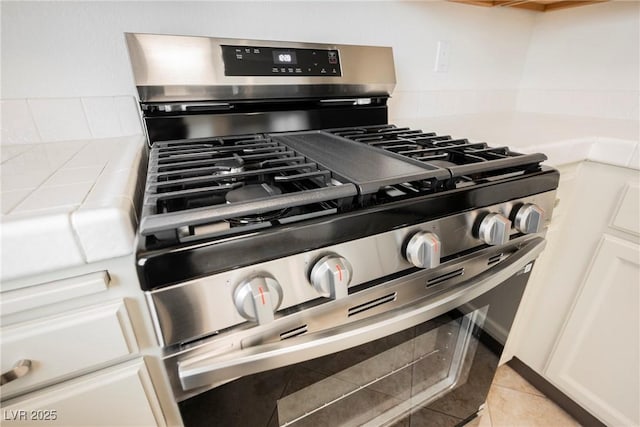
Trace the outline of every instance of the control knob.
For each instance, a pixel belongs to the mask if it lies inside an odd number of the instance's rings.
[[[404,255],[407,260],[416,267],[428,269],[434,268],[440,265],[441,249],[441,243],[439,237],[434,233],[423,231],[419,231],[411,236],[407,242]]]
[[[515,216],[514,224],[516,229],[525,234],[538,233],[542,231],[544,222],[544,211],[535,204],[528,203],[522,205],[518,210]]]
[[[265,324],[274,320],[274,313],[280,305],[282,301],[282,290],[279,284],[274,278],[266,275],[258,275],[241,282],[234,292],[234,302],[239,313],[246,319],[252,321],[256,321],[260,324]]]
[[[489,245],[501,245],[506,244],[509,240],[511,225],[511,221],[502,215],[497,213],[490,213],[482,219],[479,228],[479,238]]]
[[[340,299],[348,296],[348,286],[352,277],[352,268],[349,262],[344,258],[335,254],[331,254],[322,257],[314,264],[310,272],[310,282],[316,290],[321,296],[333,299]]]

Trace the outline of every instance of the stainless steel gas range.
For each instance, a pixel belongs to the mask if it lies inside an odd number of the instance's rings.
[[[139,276],[164,354],[164,365],[185,426],[220,426],[461,425],[474,418],[483,405],[534,261],[544,246],[544,229],[551,217],[559,173],[541,164],[547,158],[541,154],[519,154],[509,149],[387,124],[387,101],[396,85],[392,48],[137,34],[126,36],[150,147],[149,163],[137,254]]]

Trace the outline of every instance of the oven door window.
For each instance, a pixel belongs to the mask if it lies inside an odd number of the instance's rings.
[[[363,345],[308,361],[240,378],[180,403],[180,409],[186,426],[208,425],[235,426],[319,426],[452,425],[460,423],[483,403],[499,358],[486,343],[491,340],[483,331],[488,305],[465,312],[455,310],[424,323]]]

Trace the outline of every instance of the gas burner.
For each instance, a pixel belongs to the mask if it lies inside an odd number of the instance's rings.
[[[282,190],[279,187],[265,183],[258,184],[249,184],[237,189],[229,191],[225,196],[227,203],[239,203],[248,202],[253,200],[262,199],[282,194]],[[286,215],[289,209],[281,209],[254,215],[248,215],[236,218],[231,218],[226,221],[231,225],[236,226],[270,222],[278,219]]]
[[[285,217],[289,223],[313,216],[330,215],[350,204],[358,190],[352,185],[342,183],[332,177],[332,173],[320,164],[312,161],[268,135],[245,135],[191,140],[156,141],[150,153],[141,234],[155,237],[154,241],[161,245],[198,238],[208,224],[225,223],[232,226],[217,232],[220,234],[242,233],[242,226],[270,227],[276,219]]]
[[[249,184],[230,191],[225,196],[227,203],[232,203],[247,202],[252,200],[270,197],[282,194],[282,190],[276,186],[265,183],[259,184]]]
[[[243,159],[238,155],[234,153],[232,158],[217,160],[214,163],[215,166],[221,168],[218,173],[223,175],[237,173],[245,171],[245,163]]]
[[[254,224],[268,223],[277,220],[286,216],[291,209],[282,209],[280,210],[268,212],[262,214],[243,216],[245,217],[231,218],[226,221],[232,226],[238,226]]]

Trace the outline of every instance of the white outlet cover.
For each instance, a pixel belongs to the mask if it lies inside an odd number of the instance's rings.
[[[441,40],[437,42],[437,47],[434,71],[440,73],[445,73],[448,71],[450,54],[450,42],[445,40]]]

